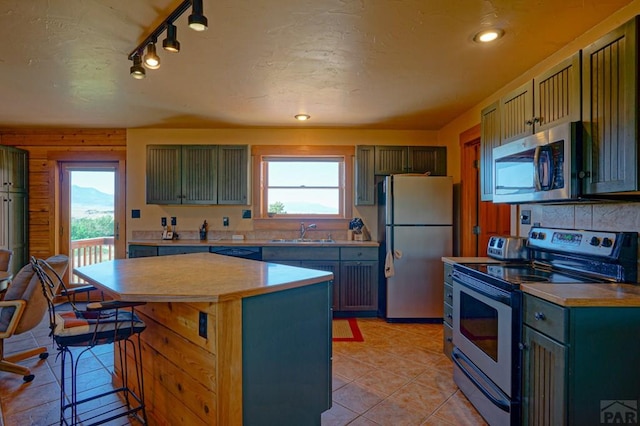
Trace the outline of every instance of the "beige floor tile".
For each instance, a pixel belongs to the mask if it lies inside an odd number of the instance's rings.
[[[388,395],[374,389],[370,389],[362,385],[355,382],[353,382],[339,389],[333,393],[333,401],[359,414],[362,414],[383,400]]]
[[[332,362],[333,373],[344,377],[350,380],[353,380],[367,373],[376,367],[370,364],[345,356],[337,355],[333,357],[333,364]]]
[[[383,369],[377,369],[379,370],[374,370],[356,379],[355,382],[365,387],[385,395],[389,395],[396,391],[406,384],[407,384],[410,379],[405,376],[398,375]]]
[[[353,424],[351,423],[359,414],[335,402],[333,402],[331,409],[324,412],[321,416],[321,422],[322,426],[341,426],[349,424]]]
[[[486,425],[483,419],[467,399],[462,392],[458,390],[454,395],[445,402],[434,414],[441,418],[460,426],[467,425],[471,426],[480,425]]]

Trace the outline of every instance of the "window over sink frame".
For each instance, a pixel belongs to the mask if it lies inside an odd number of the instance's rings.
[[[253,172],[253,204],[255,208],[254,219],[259,228],[269,227],[268,222],[282,223],[288,221],[298,223],[302,220],[326,221],[331,222],[336,221],[340,222],[349,220],[352,216],[353,204],[353,158],[355,151],[354,146],[319,146],[307,145],[301,146],[273,145],[257,146],[252,146]],[[269,187],[265,177],[269,161],[314,161],[314,159],[325,161],[335,161],[339,163],[339,176],[337,186],[339,193],[339,205],[337,214],[280,214],[276,213],[269,214],[269,202],[267,194]],[[265,222],[261,227],[260,222]]]

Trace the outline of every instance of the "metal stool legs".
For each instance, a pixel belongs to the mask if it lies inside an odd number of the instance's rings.
[[[144,401],[144,388],[141,353],[140,335],[136,334],[126,339],[120,340],[113,344],[122,369],[122,386],[102,393],[78,400],[77,378],[81,357],[92,348],[87,346],[74,356],[69,346],[59,347],[62,365],[61,370],[60,425],[100,425],[121,417],[130,416],[136,416],[143,424],[147,424],[147,419]],[[97,410],[88,406],[87,403],[109,395],[118,395],[121,402],[105,410]],[[69,380],[65,377],[68,360],[71,373]],[[130,374],[129,361],[134,362],[133,374]],[[133,385],[137,388],[132,390],[130,379],[136,379]]]

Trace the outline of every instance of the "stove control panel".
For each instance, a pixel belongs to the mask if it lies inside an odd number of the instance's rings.
[[[548,250],[556,252],[574,253],[578,254],[611,257],[614,253],[616,242],[623,237],[622,233],[599,231],[578,230],[545,228],[533,227],[529,233],[528,248]]]

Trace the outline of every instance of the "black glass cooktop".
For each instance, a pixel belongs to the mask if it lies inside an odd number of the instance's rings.
[[[508,263],[506,264],[464,264],[462,269],[470,269],[482,275],[491,277],[511,284],[516,287],[523,283],[579,283],[598,282],[599,280],[578,275],[539,268],[529,263],[524,263],[512,264]]]

